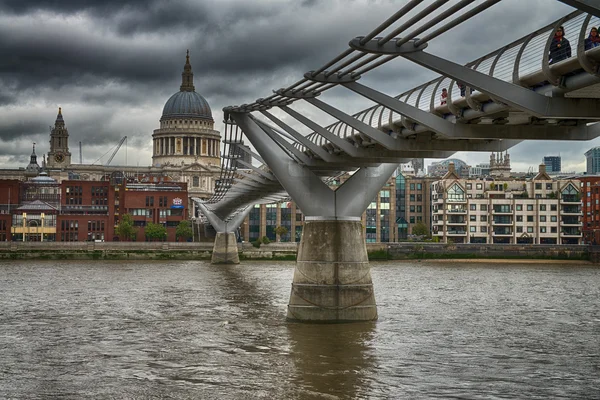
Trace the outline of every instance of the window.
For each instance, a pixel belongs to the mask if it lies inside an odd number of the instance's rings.
[[[410,190],[415,190],[415,185],[416,184],[412,183],[410,185]]]
[[[487,215],[481,215],[480,217],[480,221],[483,222],[487,222]]]
[[[150,207],[154,206],[154,197],[152,196],[146,196],[146,207]]]
[[[413,217],[411,216],[409,220],[410,223],[413,224],[415,223],[415,217]]]
[[[481,226],[480,229],[481,233],[487,233],[487,227],[485,226]]]
[[[552,183],[546,183],[546,190],[552,190]]]
[[[522,211],[523,209],[522,205],[521,204],[517,204],[516,207],[516,211]]]
[[[542,184],[540,183],[535,183],[535,189],[537,190],[541,190],[542,188]]]
[[[193,179],[193,185],[194,187],[198,187],[199,185],[199,178],[198,176],[194,176]]]
[[[486,204],[482,204],[480,207],[481,212],[482,211],[486,211],[488,210],[488,206]]]
[[[422,206],[418,205],[416,208],[416,212],[418,213],[422,213]]]
[[[557,222],[557,216],[551,216],[550,219],[551,217],[551,222]]]
[[[410,194],[409,197],[409,201],[414,202],[415,200],[415,196],[414,194]]]
[[[556,204],[552,204],[550,207],[550,210],[553,211],[557,211],[557,206]]]
[[[546,222],[546,216],[542,215],[541,217],[540,215],[540,222]]]
[[[409,209],[410,211],[410,212],[414,213],[415,211],[415,207],[414,205],[410,205]]]
[[[532,204],[528,204],[527,207],[527,211],[533,211],[533,206]]]
[[[540,233],[546,233],[546,228],[545,226],[541,226],[540,229]]]
[[[546,211],[546,206],[545,204],[541,204],[540,207],[540,211]]]
[[[448,194],[447,198],[449,202],[461,202],[465,200],[465,193],[463,189],[457,184],[455,184],[448,190]]]
[[[521,226],[517,226],[516,228],[516,232],[519,233],[523,233],[523,227]]]
[[[529,216],[527,216],[527,222],[534,222],[533,216],[531,215]]]
[[[477,183],[476,185],[476,189],[478,190],[482,190],[483,186],[482,187],[482,183]]]
[[[476,220],[476,215],[470,215],[470,221],[475,222]]]
[[[470,226],[470,232],[474,232],[472,233],[476,232],[476,226]]]
[[[476,211],[476,204],[470,204],[470,210],[472,211]]]
[[[519,222],[523,222],[523,216],[521,215],[517,215],[516,217],[516,221]]]
[[[421,194],[417,194],[417,200],[418,202],[422,202],[422,196]]]
[[[551,227],[551,233],[557,233],[557,227]]]
[[[467,183],[466,185],[466,189],[469,190],[473,189],[472,188],[472,184],[471,183]]]
[[[417,183],[417,190],[422,190],[422,184],[421,183]]]
[[[533,227],[527,227],[527,233],[533,233]]]

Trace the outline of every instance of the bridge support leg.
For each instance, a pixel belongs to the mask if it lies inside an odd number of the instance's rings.
[[[249,206],[244,209],[239,210],[236,214],[232,215],[227,218],[221,218],[208,208],[206,204],[197,199],[193,199],[198,207],[206,217],[217,232],[214,244],[211,262],[213,264],[240,264],[237,242],[235,232],[241,225],[244,219],[248,214],[252,207]]]
[[[321,178],[308,168],[290,159],[248,115],[243,113],[231,113],[231,117],[236,121],[282,185],[302,210],[306,218],[298,253],[287,317],[291,320],[306,322],[337,323],[342,322],[371,321],[378,318],[367,254],[364,232],[361,222],[361,216],[397,167],[397,164],[382,164],[376,167],[361,167],[334,191],[327,186]]]
[[[214,244],[211,262],[213,264],[240,264],[237,242],[234,232],[217,232]]]
[[[287,316],[289,320],[308,322],[340,322],[371,321],[377,319],[377,310],[361,220],[307,220],[304,225],[303,232],[298,251]]]

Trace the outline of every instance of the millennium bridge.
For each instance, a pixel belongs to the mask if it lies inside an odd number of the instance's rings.
[[[590,140],[600,136],[600,47],[590,47],[586,40],[591,27],[600,25],[600,3],[596,0],[557,0],[575,9],[569,14],[463,66],[427,52],[430,41],[445,40],[446,33],[461,24],[466,24],[501,1],[447,0],[411,0],[369,33],[349,40],[348,48],[325,64],[306,73],[295,83],[249,103],[224,108],[225,133],[221,175],[213,197],[207,200],[193,199],[206,219],[217,231],[212,263],[240,263],[234,233],[254,204],[274,202],[291,197],[305,216],[288,308],[288,319],[309,322],[343,322],[376,320],[377,311],[361,218],[363,212],[400,163],[416,158],[446,158],[458,151],[504,151],[524,140]],[[359,83],[362,75],[401,57],[438,74],[437,78],[398,95],[391,96]],[[337,86],[346,88],[349,95],[363,96],[376,104],[352,116],[318,98],[324,92]],[[321,126],[290,106],[303,101],[333,117],[336,122],[328,126]],[[569,33],[570,51],[556,49],[552,39],[560,26]],[[273,108],[286,114],[311,133],[302,134],[273,114]],[[352,171],[352,176],[334,191],[327,182],[343,171]],[[242,145],[242,135],[248,139],[256,151]],[[248,153],[253,162],[243,162],[242,153]],[[440,102],[441,89],[446,89],[447,96]]]

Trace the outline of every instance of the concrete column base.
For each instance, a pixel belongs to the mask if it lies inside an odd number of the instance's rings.
[[[362,224],[358,221],[305,221],[298,252],[287,316],[288,320],[319,323],[333,323],[367,321],[376,320],[378,316]]]
[[[234,232],[229,233],[217,233],[214,244],[211,262],[213,264],[240,264],[237,242]]]

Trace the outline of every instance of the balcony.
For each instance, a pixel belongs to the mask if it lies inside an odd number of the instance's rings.
[[[509,207],[511,206],[504,207],[494,206],[492,210],[492,214],[512,214],[512,209]]]
[[[567,229],[563,229],[561,232],[561,237],[580,237],[582,236],[582,232],[578,229],[568,228]]]
[[[577,215],[583,215],[583,214],[580,207],[578,206],[563,206],[562,210],[562,214]]]
[[[566,217],[561,220],[562,225],[578,226],[582,226],[582,222],[576,216],[575,218],[571,217]]]
[[[566,203],[581,203],[580,197],[577,195],[562,195],[560,199],[561,203],[565,204]]]
[[[451,208],[453,209],[448,209],[445,211],[449,214],[466,214],[467,212],[468,211],[464,208]]]
[[[447,224],[450,225],[464,225],[467,223],[465,218],[461,216],[452,215],[448,217]]]
[[[466,236],[467,234],[466,230],[452,229],[454,230],[447,230],[446,234],[448,235],[455,236]]]
[[[493,236],[512,236],[513,234],[513,233],[512,229],[506,228],[495,228],[493,231]]]
[[[492,224],[495,225],[504,225],[504,226],[513,224],[512,216],[508,217],[509,216],[503,216],[505,217],[499,216],[501,217],[494,217],[492,221]]]

